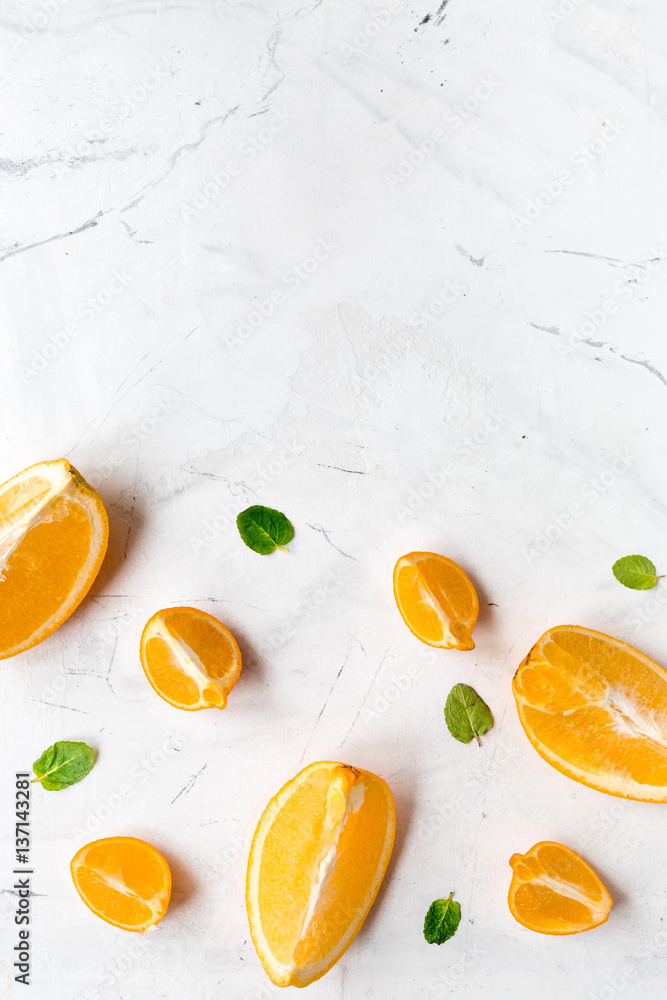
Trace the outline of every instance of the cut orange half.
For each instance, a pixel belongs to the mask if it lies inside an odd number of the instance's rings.
[[[260,819],[252,843],[248,865],[246,903],[252,939],[265,970],[274,985],[303,987],[324,975],[340,957],[357,934],[378,892],[392,851],[395,829],[393,798],[387,783],[372,773],[335,762],[317,762],[303,769],[270,801]]]
[[[593,788],[618,796],[649,802],[667,802],[667,672],[651,659],[622,641],[583,627],[567,625],[550,629],[539,640],[516,672],[513,682],[513,690],[521,723],[528,738],[540,755],[562,773]]]
[[[131,837],[109,837],[89,843],[78,851],[71,862],[71,874],[78,893],[90,910],[108,923],[128,931],[143,932],[155,926],[166,913],[171,893],[171,873],[165,858],[150,843]]]
[[[464,571],[457,563],[439,554],[428,552],[412,552],[400,558],[396,564],[393,578],[394,594],[398,608],[407,626],[422,642],[436,647],[472,650],[475,644],[472,638],[472,631],[478,615],[479,607],[478,598],[472,582]]]
[[[108,543],[108,519],[101,499],[66,459],[35,464],[0,486],[0,659],[10,657],[33,647],[53,633],[73,612],[86,595],[100,568]]]
[[[224,709],[227,703],[227,695],[238,679],[241,669],[241,653],[232,633],[220,622],[209,614],[188,606],[159,610],[148,622],[142,634],[140,651],[143,668],[147,678],[154,689],[162,698],[177,708],[192,711],[208,708]]]
[[[613,902],[601,880],[585,861],[569,848],[554,842],[539,842],[525,854],[514,854],[509,861],[513,871],[508,900],[509,908],[517,921],[529,929],[543,934],[558,935],[572,934],[587,930],[606,922]]]

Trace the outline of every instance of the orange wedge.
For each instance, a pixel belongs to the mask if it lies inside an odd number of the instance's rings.
[[[513,872],[508,899],[510,911],[517,921],[529,929],[543,934],[558,935],[572,934],[587,930],[606,922],[613,902],[601,880],[585,861],[569,848],[554,842],[539,842],[524,855],[516,853],[509,859]]]
[[[428,552],[412,552],[400,558],[396,564],[393,578],[394,594],[398,608],[406,624],[415,636],[425,643],[435,647],[472,650],[475,644],[472,638],[472,631],[478,615],[479,607],[478,598],[473,584],[462,568],[453,561],[439,554]]]
[[[140,651],[143,668],[147,678],[158,695],[175,707],[190,711],[212,708],[224,709],[227,703],[227,695],[238,679],[241,669],[241,653],[232,633],[213,616],[193,608],[178,607],[158,611],[148,622],[142,634]]]
[[[646,656],[622,641],[583,627],[565,625],[548,630],[532,649],[517,671],[513,681],[513,690],[521,723],[531,743],[543,758],[564,774],[588,786],[613,795],[649,802],[667,802],[667,672]]]
[[[71,874],[79,895],[91,911],[108,923],[128,931],[143,932],[155,926],[166,913],[171,893],[171,873],[165,858],[150,843],[130,837],[109,837],[89,843],[78,851],[71,862]]]
[[[101,498],[65,459],[35,464],[0,486],[0,659],[10,657],[33,647],[53,633],[73,612],[86,595],[100,568],[108,543],[108,520]]]
[[[246,901],[252,940],[266,972],[274,985],[304,987],[325,974],[349,946],[359,930],[377,894],[393,849],[395,818],[392,795],[386,783],[372,773],[335,762],[317,762],[303,769],[272,798],[260,819],[251,846],[248,865]]]

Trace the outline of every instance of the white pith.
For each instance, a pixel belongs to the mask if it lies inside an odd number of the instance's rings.
[[[667,730],[657,722],[652,710],[646,715],[642,715],[635,704],[621,693],[609,686],[604,698],[599,704],[612,714],[616,730],[620,733],[648,741],[653,745],[653,749],[667,757]]]
[[[581,709],[575,708],[562,712],[549,713],[547,709],[532,705],[521,693],[516,692],[520,720],[532,743],[544,759],[575,780],[616,796],[654,802],[667,802],[667,786],[643,784],[629,777],[607,770],[600,772],[584,770],[546,746],[536,734],[525,717],[524,708],[529,707],[545,713],[565,716],[574,714]],[[634,702],[616,688],[608,684],[601,699],[589,701],[586,707],[599,707],[610,713],[616,733],[650,744],[650,749],[667,757],[667,725],[657,720],[653,712],[641,713]],[[585,635],[593,635],[624,651],[625,644],[611,637],[593,630],[571,626],[561,626],[551,630],[540,639],[536,648],[541,649],[547,640],[556,641],[551,637],[562,629],[573,629]],[[667,685],[667,672],[639,651],[632,649],[633,654]],[[524,665],[534,667],[540,660],[550,663],[541,652],[534,654],[532,650]]]
[[[450,630],[450,621],[444,614],[440,605],[435,596],[422,576],[417,569],[417,584],[419,592],[420,600],[435,612],[441,625],[443,636],[436,645],[444,646],[450,648],[459,641],[453,636]],[[416,567],[416,563],[420,560],[405,557],[400,563],[398,568],[399,570],[405,566],[411,566]]]
[[[75,869],[77,873],[83,868],[88,868],[98,880],[104,883],[113,890],[121,894],[137,900],[147,907],[151,914],[150,918],[140,925],[136,925],[138,930],[153,930],[164,908],[164,893],[159,893],[149,899],[141,896],[129,888],[123,880],[121,873],[116,874],[89,867],[83,858],[76,864]]]
[[[355,936],[369,911],[385,872],[393,845],[395,826],[390,822],[376,876],[358,913],[329,953],[316,963],[299,967],[294,962],[282,963],[276,959],[264,934],[258,907],[260,862],[265,840],[280,810],[301,784],[316,768],[342,766],[329,762],[319,762],[306,768],[271,800],[260,820],[252,843],[248,865],[247,894],[248,913],[253,940],[259,956],[272,981],[277,985],[303,986],[319,978],[334,964]],[[294,950],[309,932],[338,857],[337,846],[349,816],[363,805],[365,773],[360,771],[360,776],[348,793],[346,805],[333,837],[326,840],[327,847],[318,861],[317,877],[309,895]]]
[[[349,816],[360,808],[364,799],[364,788],[361,782],[356,782],[348,792],[345,810],[335,830],[331,847],[319,860],[316,880],[312,887],[307,906],[304,912],[300,931],[294,949],[308,934],[319,904],[322,899],[328,882],[334,869],[338,851],[338,843]]]
[[[211,703],[202,697],[204,689],[211,686],[219,688],[222,694],[223,707],[226,702],[227,690],[224,678],[213,678],[207,672],[199,656],[189,645],[169,630],[160,618],[156,618],[148,630],[146,636],[146,642],[151,638],[160,638],[167,644],[178,662],[179,669],[191,680],[196,684],[200,692],[200,700],[189,707],[200,705],[211,708]]]
[[[41,521],[48,519],[48,508],[53,505],[54,500],[68,493],[73,493],[72,484],[72,478],[68,468],[64,465],[57,464],[57,469],[50,470],[46,469],[38,474],[44,481],[48,481],[47,474],[51,472],[48,478],[52,481],[45,495],[31,508],[15,519],[11,519],[4,529],[0,531],[0,581],[3,577],[5,569],[11,556],[21,543],[29,531]],[[13,488],[21,481],[15,478],[5,485]],[[26,478],[34,478],[36,474],[26,469]]]
[[[92,526],[90,548],[76,583],[63,602],[54,612],[33,634],[3,653],[3,658],[7,658],[33,646],[49,636],[73,612],[91,585],[96,566],[106,546],[108,528],[105,514],[102,510],[103,525],[100,529],[100,508],[93,498],[94,492],[76,476],[66,459],[57,461],[41,463],[26,470],[4,484],[4,491],[32,478],[38,478],[49,484],[44,496],[32,507],[21,515],[9,518],[9,522],[0,532],[0,583],[4,578],[4,574],[11,557],[32,529],[38,524],[50,520],[50,510],[57,499],[70,498],[85,510]]]
[[[603,917],[609,912],[609,908],[601,902],[596,903],[583,893],[578,890],[573,886],[569,885],[544,873],[533,878],[528,882],[523,884],[538,884],[552,890],[555,893],[561,896],[569,898],[582,904],[588,908],[594,918]]]

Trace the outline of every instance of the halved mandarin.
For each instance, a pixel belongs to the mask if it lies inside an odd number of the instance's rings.
[[[108,520],[101,498],[66,459],[35,464],[0,486],[0,659],[16,655],[35,646],[54,632],[73,612],[88,592],[101,566],[108,543]]]
[[[461,650],[472,650],[475,645],[471,634],[478,615],[479,607],[478,598],[473,584],[463,569],[451,559],[433,552],[412,552],[400,558],[396,564],[393,577],[394,594],[398,608],[406,624],[415,636],[425,643],[440,648],[455,648]]]
[[[143,840],[122,836],[101,839],[87,844],[78,851],[71,862],[71,872],[75,887],[88,908],[106,922],[122,929],[141,933],[154,927],[166,913],[171,894],[171,873],[166,860],[156,848]]]
[[[248,864],[246,898],[248,918],[253,942],[265,970],[274,985],[304,987],[324,975],[348,948],[361,927],[379,889],[392,852],[395,830],[395,816],[392,794],[387,784],[375,774],[340,763],[326,761],[310,764],[285,785],[269,803],[261,816],[252,842]]]
[[[578,626],[566,625],[549,629],[534,646],[515,674],[512,685],[520,721],[528,738],[540,755],[562,773],[588,786],[613,795],[649,802],[667,802],[667,672],[651,659],[621,640]]]
[[[531,930],[544,934],[561,935],[578,933],[600,925],[606,921],[613,902],[603,883],[589,865],[570,848],[555,842],[538,842],[524,855],[516,853],[509,859],[513,874],[508,897],[509,908],[516,920]]]
[[[208,613],[189,607],[177,607],[158,611],[148,622],[142,634],[140,652],[144,672],[155,691],[166,701],[175,707],[190,711],[212,708],[224,709],[227,703],[227,695],[238,679],[241,669],[241,652],[233,635],[222,623]]]

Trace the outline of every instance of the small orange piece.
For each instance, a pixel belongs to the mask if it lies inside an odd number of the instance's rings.
[[[461,650],[472,650],[475,645],[471,634],[478,615],[479,607],[478,598],[473,584],[462,568],[452,560],[438,554],[429,552],[412,552],[400,558],[396,564],[393,578],[394,594],[399,611],[411,632],[424,643],[441,648],[455,648]]]
[[[108,923],[128,931],[143,932],[157,925],[167,911],[171,890],[171,873],[165,858],[150,843],[131,837],[109,837],[89,843],[78,851],[71,862],[71,874],[78,893],[90,910]]]
[[[554,842],[539,842],[525,854],[516,853],[509,859],[513,874],[508,899],[510,911],[517,921],[529,929],[543,934],[558,935],[572,934],[587,930],[606,922],[613,902],[601,880],[585,861],[569,848]]]
[[[227,703],[227,695],[238,679],[241,669],[241,652],[233,635],[225,626],[209,614],[188,606],[159,610],[148,622],[141,637],[141,660],[146,677],[158,695],[175,707],[190,711],[212,708],[224,709]]]
[[[261,816],[253,840],[248,864],[246,900],[251,936],[264,968],[274,985],[304,987],[324,975],[347,949],[361,927],[380,886],[393,848],[395,821],[393,799],[388,784],[372,773],[335,762],[319,762],[309,765],[288,782],[269,803]]]
[[[99,570],[106,551],[108,539],[108,519],[101,499],[66,459],[35,464],[0,486],[0,659],[13,656],[33,647],[53,633],[73,612],[86,595]]]
[[[618,796],[649,802],[667,802],[667,672],[651,659],[622,641],[583,627],[567,625],[549,629],[534,646],[515,674],[513,690],[521,723],[528,738],[540,755],[562,773],[592,788]]]

